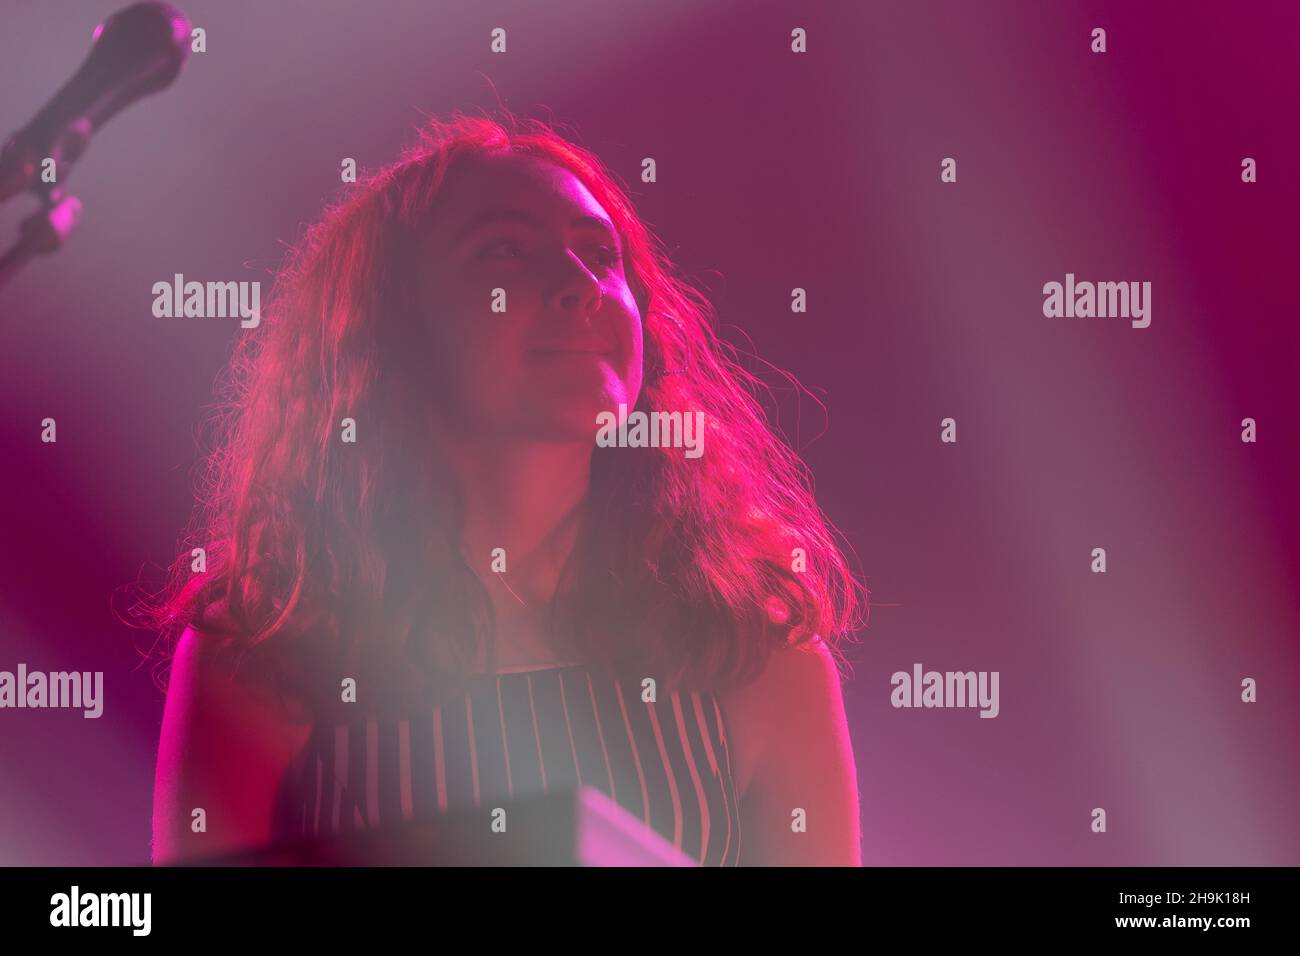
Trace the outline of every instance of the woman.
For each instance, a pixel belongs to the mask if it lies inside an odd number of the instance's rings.
[[[153,850],[157,863],[369,828],[580,783],[598,788],[693,859],[705,864],[859,865],[857,778],[844,717],[835,641],[856,627],[864,602],[793,453],[768,429],[743,372],[713,333],[710,305],[671,273],[669,260],[599,160],[539,123],[460,116],[430,125],[400,161],[350,190],[305,236],[276,282],[259,331],[243,337],[186,555],[150,620],[175,642],[157,769]],[[703,421],[695,452],[676,443],[596,442],[598,420],[622,407]]]

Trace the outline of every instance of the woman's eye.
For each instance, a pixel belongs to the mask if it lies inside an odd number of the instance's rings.
[[[495,259],[510,258],[521,255],[523,251],[520,243],[510,239],[499,239],[488,244],[483,250],[482,257]]]
[[[605,246],[600,246],[597,251],[597,259],[602,267],[612,269],[621,261],[622,257],[621,253],[616,249]]]
[[[515,239],[496,239],[486,245],[481,252],[481,258],[497,260],[507,260],[524,257],[526,253],[523,244]],[[595,247],[592,258],[597,269],[614,270],[622,260],[622,255],[618,249],[608,246]]]

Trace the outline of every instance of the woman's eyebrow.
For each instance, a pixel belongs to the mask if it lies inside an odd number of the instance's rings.
[[[484,227],[505,223],[517,223],[539,229],[544,226],[544,222],[536,216],[522,210],[509,208],[494,208],[486,210],[473,218],[459,230],[452,240],[452,245],[457,245]],[[617,244],[621,245],[617,231],[609,220],[595,215],[582,215],[570,221],[570,228],[598,231],[604,233]]]

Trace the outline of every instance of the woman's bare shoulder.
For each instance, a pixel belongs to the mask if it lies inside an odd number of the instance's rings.
[[[760,677],[728,698],[743,781],[741,799],[747,863],[763,865],[860,865],[860,833],[857,773],[844,707],[842,681],[836,654],[824,640],[815,638],[806,643],[776,648]],[[797,811],[819,822],[813,836],[806,840],[791,838],[791,813]]]
[[[155,862],[212,854],[265,843],[273,838],[272,811],[279,787],[294,758],[309,739],[311,724],[303,708],[287,705],[282,695],[250,677],[250,671],[232,668],[223,638],[193,625],[182,633],[174,650],[159,742],[154,791],[153,850]],[[197,832],[191,824],[198,809],[204,810],[205,828]]]
[[[717,698],[727,723],[738,790],[743,797],[755,777],[755,773],[763,757],[764,745],[785,720],[784,715],[797,711],[839,689],[839,677],[834,655],[824,640],[816,636],[803,644],[780,644],[772,651],[760,673],[750,682],[719,694]]]
[[[178,694],[190,700],[203,716],[221,717],[246,723],[256,721],[264,724],[270,729],[281,727],[292,736],[307,719],[306,708],[299,702],[285,696],[277,686],[269,671],[251,659],[243,659],[233,648],[229,619],[219,610],[206,616],[203,625],[193,623],[182,632],[173,651],[167,696]]]

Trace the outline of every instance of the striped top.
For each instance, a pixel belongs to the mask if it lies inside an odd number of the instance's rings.
[[[738,866],[741,848],[739,804],[723,715],[712,692],[673,691],[653,703],[642,702],[640,682],[627,679],[595,680],[584,664],[571,664],[537,670],[473,675],[463,695],[400,719],[365,717],[345,725],[318,720],[281,789],[275,836],[285,838],[330,836],[548,790],[586,785],[597,788],[704,866]]]

